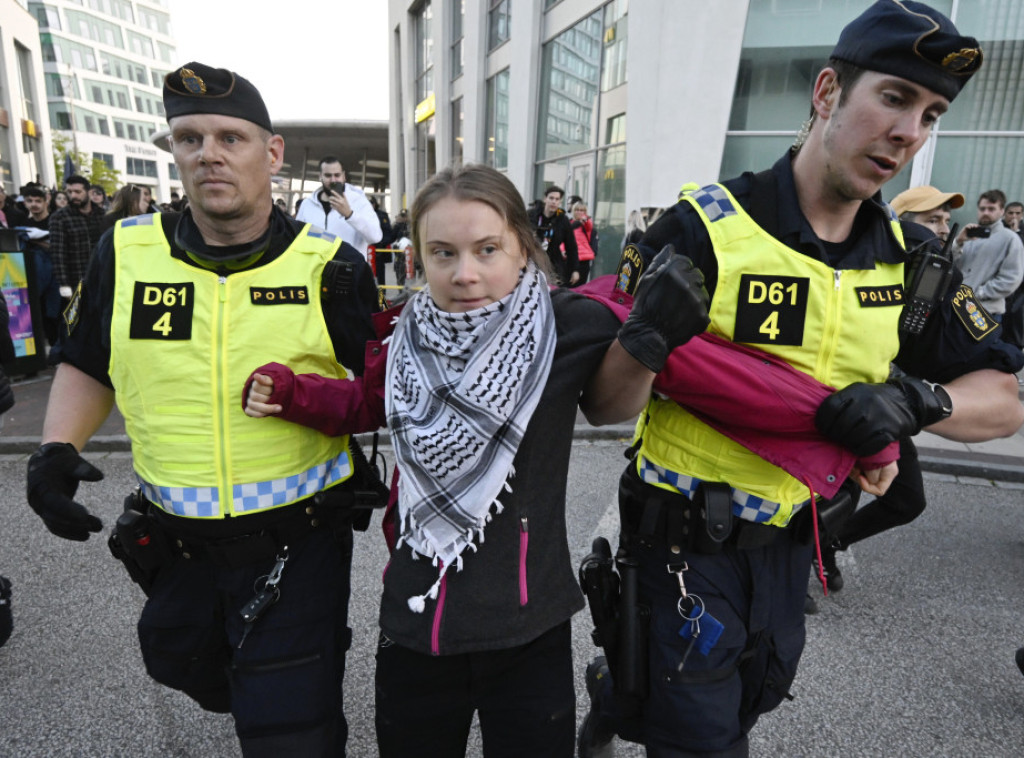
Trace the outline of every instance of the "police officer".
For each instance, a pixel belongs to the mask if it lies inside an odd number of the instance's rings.
[[[284,143],[274,132],[262,96],[250,82],[230,71],[192,62],[166,75],[163,92],[172,152],[191,205],[185,212],[138,216],[123,220],[100,240],[86,277],[65,313],[63,361],[54,378],[40,448],[28,461],[28,501],[52,533],[70,540],[85,540],[103,524],[74,499],[78,483],[103,478],[79,453],[116,402],[125,419],[142,496],[136,507],[149,513],[120,544],[146,569],[148,598],[137,628],[147,672],[157,681],[186,693],[207,710],[232,713],[244,756],[342,756],[348,729],[341,709],[344,661],[351,635],[347,623],[352,536],[354,464],[349,440],[273,419],[259,421],[245,415],[240,399],[245,380],[254,368],[271,361],[337,378],[360,372],[377,300],[372,275],[360,254],[335,236],[294,221],[271,202],[271,178],[282,166]]]
[[[920,2],[880,0],[845,28],[829,62],[814,81],[811,117],[795,147],[769,170],[692,191],[650,228],[638,250],[624,252],[635,263],[669,242],[705,273],[712,333],[765,350],[823,383],[840,388],[823,402],[814,418],[821,433],[863,457],[923,428],[958,440],[1012,435],[1024,419],[1004,352],[979,350],[965,374],[960,347],[978,342],[997,328],[966,287],[957,284],[918,340],[899,341],[905,255],[899,225],[879,194],[881,186],[908,164],[926,140],[932,126],[982,63],[978,41],[961,35],[948,19]],[[723,435],[675,403],[649,394],[662,358],[637,355],[631,365],[620,352],[621,401],[643,411],[635,442],[638,452],[621,482],[622,543],[638,567],[640,593],[650,607],[648,690],[635,723],[624,722],[609,693],[607,670],[597,661],[588,668],[588,688],[595,702],[581,730],[580,756],[598,755],[616,730],[642,740],[650,756],[747,756],[747,735],[757,719],[788,696],[805,640],[803,605],[813,542],[807,486]],[[723,542],[705,539],[710,518],[700,515],[723,497],[732,514]],[[896,472],[892,465],[857,475],[859,485],[883,492]],[[905,378],[886,381],[896,353]],[[635,266],[619,278],[635,280]]]

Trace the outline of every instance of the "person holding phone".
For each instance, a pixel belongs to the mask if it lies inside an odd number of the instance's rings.
[[[366,258],[369,245],[378,243],[382,238],[382,231],[377,215],[369,201],[361,190],[346,182],[346,175],[340,159],[334,156],[326,156],[320,159],[320,176],[322,188],[300,202],[296,217],[297,221],[310,223],[338,236],[358,250]]]
[[[958,266],[963,273],[964,281],[973,291],[983,308],[1000,323],[1006,310],[1006,297],[1012,294],[1021,283],[1024,276],[1024,245],[1019,236],[1001,224],[1006,202],[1005,194],[1001,190],[993,189],[980,194],[977,205],[977,224],[967,224],[956,240],[953,250]]]

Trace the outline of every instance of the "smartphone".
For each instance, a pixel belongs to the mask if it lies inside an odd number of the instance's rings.
[[[345,182],[337,182],[330,185],[329,190],[335,192],[336,192],[340,195],[344,196],[345,188]]]
[[[991,227],[976,226],[966,230],[965,236],[969,238],[989,238],[991,234]]]

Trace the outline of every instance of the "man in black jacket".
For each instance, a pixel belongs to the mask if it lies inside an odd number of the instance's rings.
[[[560,187],[552,185],[546,189],[543,203],[537,203],[530,211],[530,218],[538,238],[548,255],[560,284],[574,285],[580,279],[578,253],[574,232],[570,224],[570,219],[560,207],[564,192]]]

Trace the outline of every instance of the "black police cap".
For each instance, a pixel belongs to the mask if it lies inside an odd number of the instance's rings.
[[[215,68],[196,62],[190,62],[166,75],[163,88],[163,98],[166,116],[168,120],[178,116],[196,114],[212,114],[230,116],[247,120],[273,133],[271,121],[265,104],[259,92],[251,82],[229,70]]]
[[[962,36],[951,21],[941,13],[922,3],[909,0],[880,0],[845,27],[831,57],[851,63],[861,68],[904,78],[927,88],[952,101],[970,78],[981,67],[983,55],[978,41],[972,37]]]

